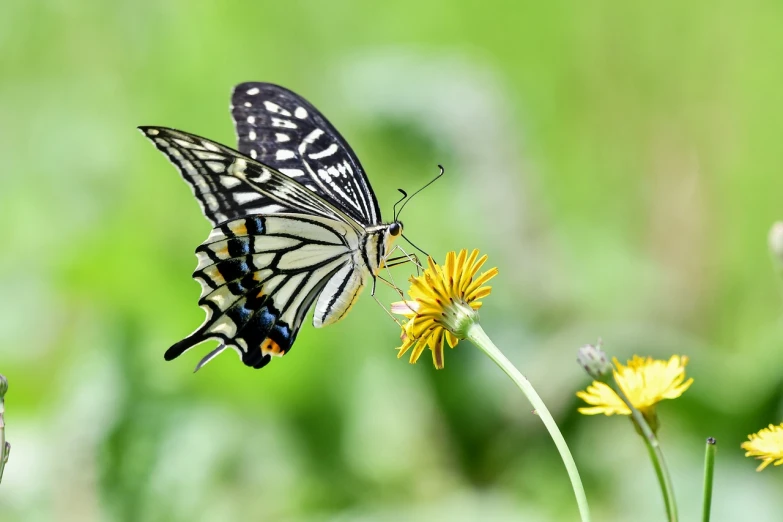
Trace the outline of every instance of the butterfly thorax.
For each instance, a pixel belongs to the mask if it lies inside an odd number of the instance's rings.
[[[378,274],[383,263],[391,249],[396,238],[400,236],[402,232],[402,222],[394,222],[371,227],[365,229],[366,234],[362,251],[363,261],[370,270],[374,277]]]

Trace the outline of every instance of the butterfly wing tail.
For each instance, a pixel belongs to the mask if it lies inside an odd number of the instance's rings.
[[[205,324],[197,330],[187,337],[176,343],[166,350],[164,354],[164,358],[167,362],[175,359],[190,349],[212,338],[207,331],[209,326]],[[223,345],[224,349],[227,346]]]
[[[227,348],[231,348],[236,351],[245,365],[257,369],[264,367],[271,360],[271,356],[282,356],[289,350],[296,336],[296,332],[283,322],[269,299],[247,299],[243,298],[233,304],[223,312],[207,319],[204,324],[189,336],[173,345],[165,352],[164,357],[167,361],[173,360],[192,348],[210,339],[217,339],[221,344],[201,360],[195,369],[198,370]]]

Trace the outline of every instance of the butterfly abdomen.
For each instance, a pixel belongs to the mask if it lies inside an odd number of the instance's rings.
[[[347,264],[330,278],[327,282],[316,303],[313,319],[313,325],[318,328],[332,324],[343,318],[351,308],[363,289],[368,275],[366,270],[361,265],[353,264]]]

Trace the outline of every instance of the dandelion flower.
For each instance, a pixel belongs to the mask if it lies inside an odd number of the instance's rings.
[[[615,357],[613,360],[615,368],[613,372],[615,381],[634,407],[641,411],[655,432],[657,427],[655,407],[661,400],[677,398],[688,389],[693,382],[692,378],[685,380],[685,367],[689,358],[674,355],[667,361],[635,356],[624,366]],[[594,381],[586,390],[577,392],[577,396],[591,406],[579,408],[579,412],[586,415],[604,414],[609,415],[631,415],[630,410],[610,386],[602,382]]]
[[[749,440],[743,443],[741,447],[746,450],[745,457],[755,457],[763,462],[757,467],[757,471],[761,471],[771,463],[777,466],[783,464],[783,423],[777,426],[770,424],[768,428],[765,428],[756,433],[749,435]]]
[[[436,368],[440,369],[444,368],[444,347],[446,343],[452,348],[456,346],[459,340],[465,338],[468,327],[478,320],[477,310],[482,306],[482,299],[490,294],[492,287],[484,285],[498,273],[497,268],[493,268],[476,276],[478,271],[486,261],[487,255],[478,258],[478,250],[473,250],[470,256],[464,248],[458,255],[452,251],[447,254],[445,264],[441,266],[428,257],[428,266],[420,276],[410,278],[411,287],[408,292],[411,300],[392,303],[392,312],[408,318],[407,322],[403,325],[402,344],[398,349],[398,357],[401,357],[411,349],[410,362],[415,363],[427,346],[432,352],[433,362]]]

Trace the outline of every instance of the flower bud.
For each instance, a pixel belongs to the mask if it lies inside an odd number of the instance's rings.
[[[583,346],[578,350],[577,363],[593,378],[599,381],[603,381],[611,374],[612,366],[605,352],[600,349],[600,341],[595,345],[588,344]]]

